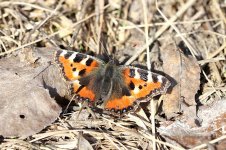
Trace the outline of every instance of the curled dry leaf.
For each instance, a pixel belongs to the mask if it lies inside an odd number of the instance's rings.
[[[196,60],[196,59],[191,56],[186,56],[179,50],[174,48],[176,47],[172,45],[168,45],[161,48],[161,55],[164,63],[163,64],[163,69],[165,73],[171,77],[172,86],[172,90],[170,94],[167,94],[163,104],[163,109],[165,113],[168,118],[174,117],[180,110],[180,102],[184,102],[187,105],[191,106],[192,105],[196,105],[195,99],[195,95],[197,92],[199,88],[200,82],[200,68]]]
[[[0,120],[0,135],[7,136],[21,136],[25,137],[31,135],[40,131],[45,127],[53,122],[59,115],[61,111],[61,107],[56,103],[54,99],[50,97],[49,90],[47,90],[43,84],[42,72],[44,72],[47,67],[47,63],[45,59],[39,58],[40,65],[35,66],[35,67],[24,62],[20,62],[19,57],[20,53],[16,57],[12,56],[8,58],[4,58],[0,59],[0,68],[1,72],[0,77],[0,102],[1,104],[0,109],[1,113]]]

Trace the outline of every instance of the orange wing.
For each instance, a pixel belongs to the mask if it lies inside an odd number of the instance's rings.
[[[155,96],[166,92],[166,91],[170,85],[170,83],[168,79],[161,75],[145,70],[133,67],[120,67],[121,72],[126,86],[129,90],[130,91],[130,95],[125,95],[120,98],[111,98],[107,101],[105,105],[105,109],[111,111],[115,113],[121,114],[133,109],[134,109],[134,106],[137,106],[137,103],[148,98],[149,97]]]
[[[72,94],[77,94],[77,98],[84,100],[88,99],[92,101],[96,100],[95,99],[95,93],[86,87],[82,85],[80,85],[79,80],[81,78],[85,77],[91,73],[92,72],[98,69],[103,63],[102,61],[91,56],[83,54],[77,52],[62,50],[57,50],[55,56],[55,61],[61,66],[63,74],[66,80],[72,82]]]

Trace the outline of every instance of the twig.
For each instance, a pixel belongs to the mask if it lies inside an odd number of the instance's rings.
[[[60,30],[50,35],[36,40],[26,44],[20,46],[16,48],[14,48],[5,52],[1,53],[0,52],[0,56],[2,56],[13,52],[22,48],[24,48],[31,45],[41,41],[45,39],[50,38],[60,33],[60,32],[64,32],[62,31],[67,30],[67,28]],[[73,26],[74,27],[79,24],[95,16],[96,14],[94,13],[85,18],[75,23]]]
[[[214,50],[214,52],[208,56],[207,55],[207,59],[210,59],[214,57],[220,53],[220,52],[226,48],[226,41],[221,47],[216,50]]]
[[[189,49],[192,55],[195,57],[195,55],[197,55],[196,51],[195,50],[191,44],[184,38],[185,37],[181,35],[179,29],[169,20],[168,19],[162,12],[159,8],[158,5],[157,0],[156,1],[156,7],[158,11],[165,20],[168,24],[169,23],[170,26],[174,29],[184,42]]]
[[[171,22],[174,22],[179,17],[189,8],[197,1],[195,0],[190,0],[175,14],[176,15],[172,17],[168,20]],[[155,40],[164,32],[170,27],[170,24],[167,24],[163,26],[156,32],[155,37],[149,39],[148,41],[148,45],[151,45],[154,41]],[[137,51],[125,64],[128,65],[132,63],[146,48],[146,45],[143,46],[138,50]]]
[[[214,144],[225,139],[226,139],[226,135],[224,135],[220,137],[208,142],[208,143],[213,144]],[[208,146],[207,144],[202,144],[198,146],[197,146],[191,149],[194,150],[198,150],[204,148]]]
[[[174,149],[175,150],[184,150],[184,149],[177,146],[175,146],[169,143],[161,141],[157,139],[155,139],[157,143],[164,145],[165,145]],[[137,131],[140,133],[145,137],[148,139],[153,140],[152,134],[151,136],[149,133],[141,131]]]
[[[22,5],[31,7],[42,10],[49,12],[51,12],[51,14],[53,10],[45,8],[42,7],[34,4],[24,2],[20,2],[16,1],[15,2],[9,1],[4,1],[6,2],[1,2],[0,5],[2,7],[4,7],[12,5]]]
[[[213,22],[221,20],[219,19],[207,19],[203,20],[196,20],[192,21],[188,20],[190,21],[173,22],[172,24],[176,25],[185,24],[195,24],[207,22]],[[135,29],[144,28],[145,26],[145,24],[140,24],[138,25],[134,24],[132,25],[122,26],[118,28],[121,30],[123,30],[128,29],[126,30],[137,28]],[[152,23],[146,25],[149,27],[153,27],[166,25],[168,23],[164,22],[161,22],[157,23]],[[125,21],[131,23],[129,24],[133,24],[127,20],[124,20],[117,18],[119,20]],[[142,33],[144,32],[141,29]]]

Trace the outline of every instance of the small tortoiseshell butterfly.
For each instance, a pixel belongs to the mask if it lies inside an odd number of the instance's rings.
[[[161,75],[142,69],[136,67],[128,66],[117,66],[112,59],[107,63],[95,57],[80,53],[71,51],[61,50],[57,50],[55,56],[55,60],[60,66],[64,75],[65,79],[70,82],[71,88],[71,94],[76,96],[74,97],[80,101],[88,101],[89,106],[92,108],[99,108],[106,112],[109,112],[114,115],[121,115],[132,110],[136,109],[137,105],[142,101],[146,100],[150,97],[165,93],[168,88],[170,84],[169,80],[165,77]]]

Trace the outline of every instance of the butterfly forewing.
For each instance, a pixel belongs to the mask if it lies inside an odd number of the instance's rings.
[[[72,81],[70,80],[75,80],[85,76],[96,69],[103,63],[101,60],[97,59],[94,57],[76,52],[63,50],[57,50],[56,53],[55,58],[58,63],[62,66],[62,70],[66,79]]]
[[[122,67],[121,69],[124,79],[125,84],[128,86],[131,91],[132,95],[137,99],[143,99],[149,96],[154,96],[165,93],[168,88],[170,85],[170,84],[169,80],[165,77],[159,74],[154,73],[146,70],[134,67]]]
[[[88,99],[92,101],[96,100],[95,99],[95,93],[89,89],[85,86],[80,84],[79,79],[83,78],[87,76],[92,72],[93,72],[99,68],[103,63],[102,61],[94,57],[76,52],[63,50],[57,50],[55,55],[55,59],[57,63],[61,66],[64,77],[67,81],[71,81],[71,90],[72,94],[77,94],[79,97],[79,99]]]

